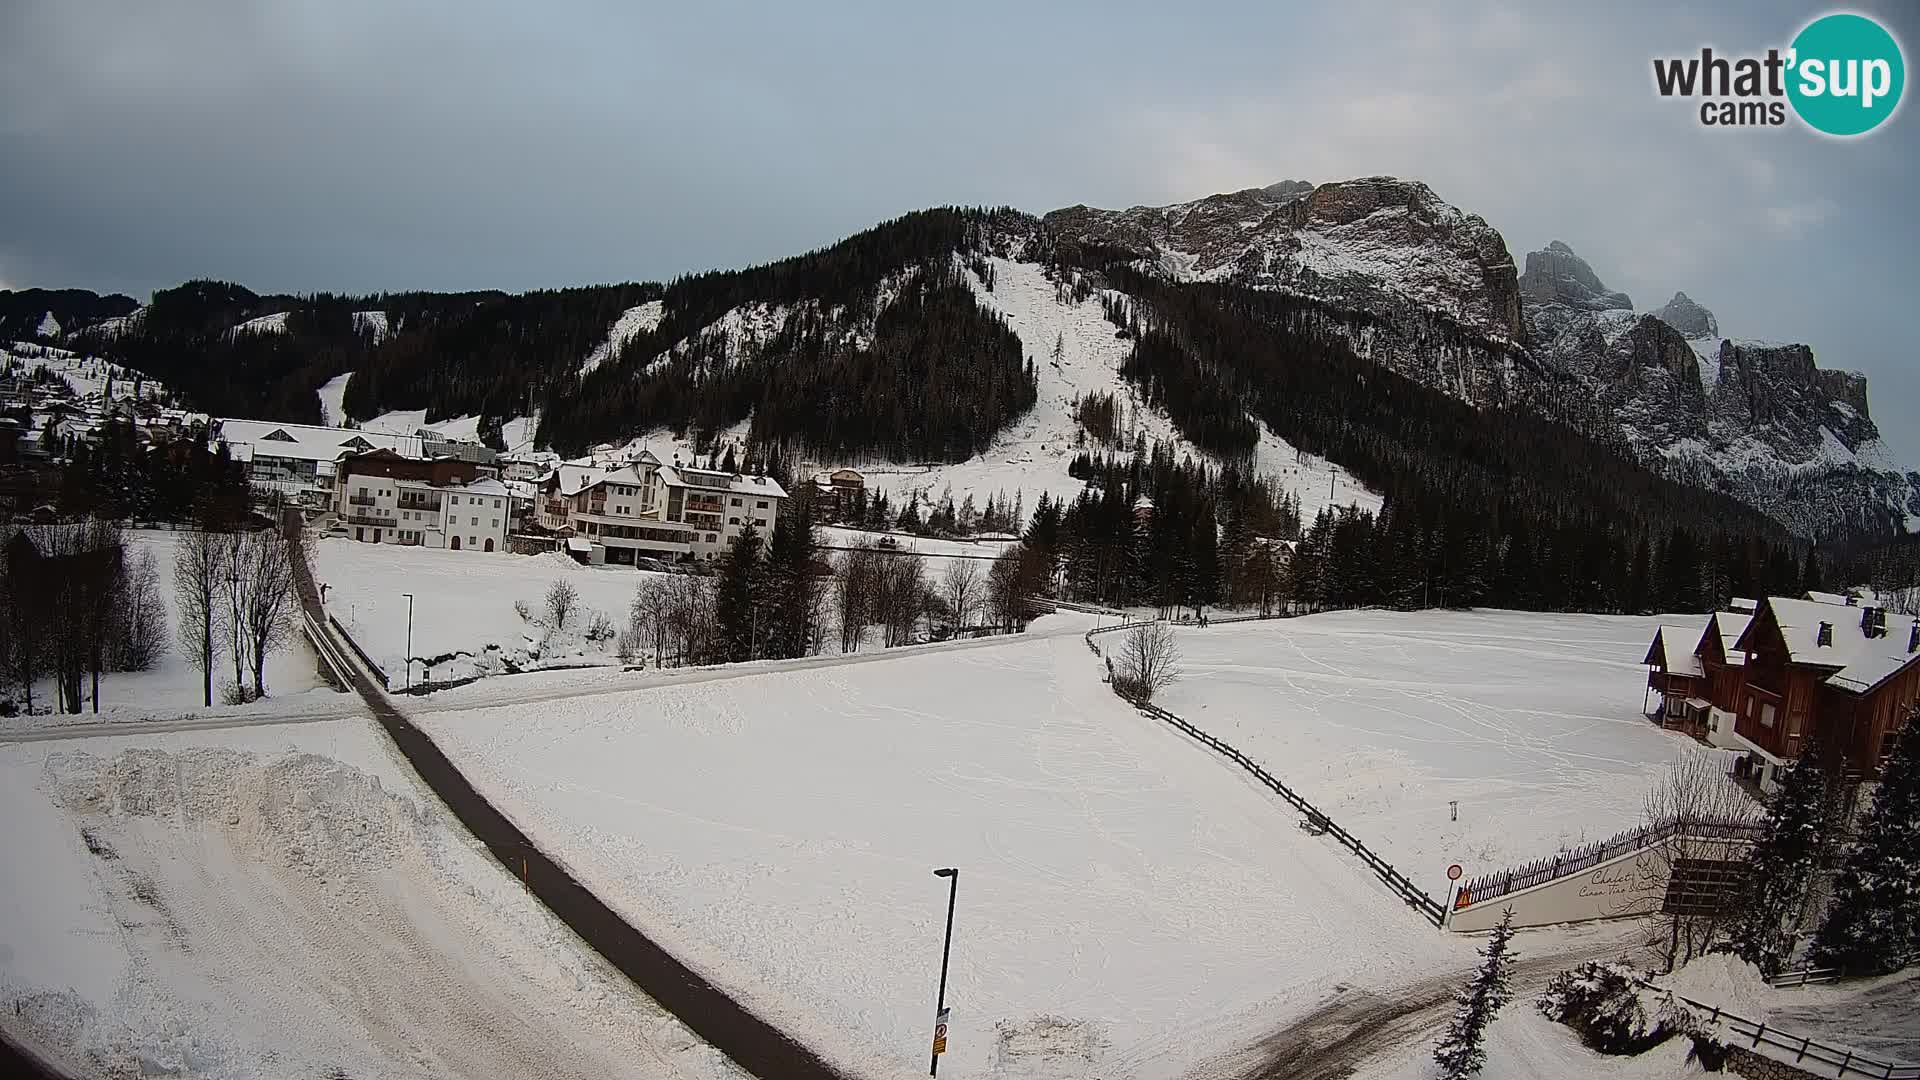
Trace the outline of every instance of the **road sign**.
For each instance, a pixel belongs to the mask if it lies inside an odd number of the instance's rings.
[[[1451,864],[1447,871],[1447,878],[1451,881],[1458,881],[1462,876],[1463,870],[1460,864]]]
[[[937,1056],[944,1053],[946,1048],[948,1023],[950,1009],[944,1007],[938,1011],[932,1046],[932,1053]]]

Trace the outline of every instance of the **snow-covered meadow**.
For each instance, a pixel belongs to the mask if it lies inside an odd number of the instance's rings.
[[[576,939],[478,847],[404,765],[369,720],[343,720],[280,728],[106,738],[0,747],[0,858],[21,871],[0,877],[0,999],[8,1034],[82,1075],[228,1078],[497,1076],[730,1080],[740,1074]]]
[[[1647,671],[1639,663],[1659,619],[1482,611],[1406,613],[1334,612],[1295,619],[1178,629],[1183,677],[1157,702],[1245,751],[1440,898],[1446,896],[1445,868],[1458,861],[1469,877],[1638,826],[1648,786],[1679,754],[1701,750],[1698,742],[1649,724],[1642,711]]]
[[[509,663],[518,668],[617,664],[613,642],[589,642],[582,637],[596,613],[605,615],[616,628],[624,627],[637,588],[651,573],[625,566],[584,566],[559,553],[532,556],[361,543],[329,537],[315,544],[315,577],[325,586],[326,607],[399,687],[407,668],[408,593],[412,593],[412,656],[429,664],[416,663],[412,676],[418,681],[444,681],[506,670]],[[581,606],[561,633],[549,636],[541,625],[548,588],[559,579],[573,584]],[[523,601],[536,621],[523,620],[514,606]]]
[[[1435,932],[1329,841],[1304,834],[1284,806],[1181,736],[1125,707],[1099,679],[1099,664],[1076,634],[974,647],[510,706],[421,714],[420,721],[478,787],[612,905],[708,976],[861,1077],[905,1077],[925,1068],[947,892],[932,868],[960,867],[950,1004],[955,1019],[947,1068],[954,1075],[1175,1077],[1206,1057],[1254,1038],[1346,987],[1390,987],[1471,959],[1468,943]]]

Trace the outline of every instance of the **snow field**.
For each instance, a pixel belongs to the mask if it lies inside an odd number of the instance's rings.
[[[420,721],[472,781],[599,895],[689,964],[859,1077],[905,1077],[925,1069],[947,890],[929,871],[945,864],[961,868],[949,1002],[955,1020],[945,1070],[954,1075],[1172,1077],[1224,1046],[1238,1045],[1347,986],[1391,986],[1471,960],[1470,944],[1435,933],[1330,842],[1303,834],[1285,807],[1175,732],[1128,709],[1106,689],[1082,640],[1071,636],[523,705],[421,714]]]
[[[300,729],[97,740],[0,749],[0,801],[11,824],[0,844],[9,862],[36,868],[0,883],[10,916],[0,928],[0,997],[9,1032],[88,1072],[221,1078],[303,1076],[736,1077],[736,1072],[574,938],[460,830],[366,721],[338,721]]]
[[[1348,612],[1176,631],[1184,676],[1157,703],[1246,752],[1437,897],[1446,898],[1448,864],[1462,863],[1466,879],[1640,825],[1647,787],[1682,753],[1705,750],[1689,738],[1655,728],[1641,713],[1646,671],[1638,663],[1659,619],[1479,611],[1414,613]]]
[[[413,672],[415,680],[442,681],[504,671],[508,662],[520,667],[617,664],[612,642],[594,644],[581,638],[595,612],[606,614],[616,629],[624,627],[637,588],[651,574],[628,567],[584,566],[557,552],[533,556],[360,543],[342,538],[326,538],[315,543],[315,578],[326,585],[326,608],[399,686],[407,667],[408,593],[412,593],[412,656],[434,662]],[[547,589],[558,579],[574,584],[581,609],[571,616],[564,631],[549,637],[542,627],[521,619],[513,604],[523,600],[536,619],[544,619]]]

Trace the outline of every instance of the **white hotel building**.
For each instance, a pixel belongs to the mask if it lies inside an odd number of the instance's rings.
[[[482,474],[476,463],[449,458],[413,459],[382,449],[342,456],[336,464],[332,508],[350,538],[363,542],[444,548],[457,551],[504,552],[511,514],[508,488],[499,480]]]
[[[767,537],[788,494],[778,482],[766,477],[740,475],[677,465],[664,466],[644,451],[637,459],[615,468],[561,464],[539,481],[535,517],[540,527],[584,542],[589,562],[631,565],[638,559],[669,561],[709,561],[715,559],[750,525]]]

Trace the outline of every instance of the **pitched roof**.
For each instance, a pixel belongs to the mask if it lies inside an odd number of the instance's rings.
[[[1744,646],[1765,622],[1777,626],[1791,663],[1831,669],[1824,679],[1827,685],[1853,693],[1865,693],[1920,659],[1920,651],[1908,651],[1915,634],[1916,617],[1884,613],[1885,632],[1868,638],[1865,628],[1865,614],[1872,609],[1866,606],[1839,606],[1819,601],[1769,597],[1740,640]],[[1826,627],[1827,644],[1821,644],[1822,627]]]
[[[1692,643],[1697,642],[1701,635],[1693,628],[1663,623],[1657,630],[1644,663],[1656,664],[1668,673],[1697,676],[1704,676],[1704,670],[1692,649]]]
[[[1753,619],[1752,613],[1736,611],[1722,611],[1710,615],[1706,634],[1718,634],[1724,662],[1731,666],[1742,666],[1746,655],[1737,648],[1737,643]],[[1707,638],[1703,635],[1701,645],[1705,645]]]
[[[687,466],[662,466],[659,471],[662,478],[667,484],[713,490],[725,490],[737,494],[786,499],[787,493],[779,483],[770,477],[737,475],[711,470],[697,469]]]
[[[1849,606],[1851,599],[1847,594],[1810,590],[1803,595],[1805,601],[1829,605]]]
[[[416,458],[424,456],[421,441],[418,437],[312,425],[289,424],[238,418],[218,419],[220,438],[233,449],[248,448],[250,457],[277,457],[290,459],[332,462],[344,453],[374,449],[387,449],[404,456]]]

